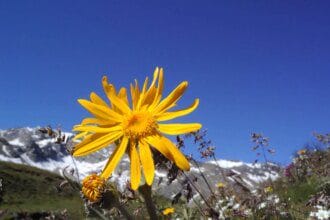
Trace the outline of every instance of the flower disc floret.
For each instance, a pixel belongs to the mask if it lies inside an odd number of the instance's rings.
[[[157,127],[158,129],[157,123],[154,117],[148,112],[133,112],[133,113],[125,117],[122,124],[123,131],[125,136],[129,137],[130,139],[137,140],[153,135],[157,133]]]

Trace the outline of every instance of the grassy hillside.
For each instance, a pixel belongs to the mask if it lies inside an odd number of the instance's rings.
[[[67,216],[71,219],[82,219],[84,214],[83,202],[80,197],[79,193],[73,190],[70,186],[59,188],[60,183],[64,180],[61,176],[42,170],[32,167],[0,161],[0,178],[2,181],[2,189],[0,193],[0,218],[9,219],[17,217],[34,217],[38,219],[40,217],[49,215],[50,213],[59,216]]]

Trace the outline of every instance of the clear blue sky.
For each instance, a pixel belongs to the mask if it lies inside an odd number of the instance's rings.
[[[209,133],[209,137],[217,147],[217,158],[253,161],[256,156],[251,152],[250,133],[254,131],[261,132],[270,137],[271,144],[276,148],[277,154],[271,158],[284,164],[288,162],[293,151],[312,139],[312,131],[329,132],[330,123],[330,3],[326,1],[156,1],[64,1],[5,1],[0,1],[0,128],[45,125],[62,125],[63,129],[68,130],[88,114],[76,101],[77,98],[87,98],[91,91],[102,93],[101,78],[105,73],[115,85],[127,86],[133,79],[143,80],[145,76],[152,74],[154,67],[161,66],[165,68],[165,85],[168,92],[180,82],[187,79],[191,84],[181,103],[182,107],[188,106],[196,96],[202,100],[197,111],[183,120],[200,122]],[[189,147],[185,152],[194,152],[193,147]]]

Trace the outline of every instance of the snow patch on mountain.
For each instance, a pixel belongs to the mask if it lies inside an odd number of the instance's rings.
[[[206,163],[215,164],[213,165],[218,165],[223,168],[230,168],[242,166],[245,163],[238,161],[240,162],[236,161],[224,160],[220,159],[220,160],[213,161],[209,161]]]
[[[262,175],[261,175],[247,174],[248,178],[252,180],[257,183],[260,183],[265,181],[269,179],[274,180],[278,178],[279,176],[279,174],[275,172],[271,171],[270,172],[266,172]]]
[[[24,147],[25,146],[24,143],[19,140],[19,138],[15,138],[17,139],[14,139],[10,141],[7,142],[11,145],[21,146]]]

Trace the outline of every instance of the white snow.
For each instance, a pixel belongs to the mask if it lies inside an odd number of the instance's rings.
[[[128,182],[130,178],[129,175],[130,177],[130,172],[129,170],[125,170],[125,171],[120,172],[120,175],[118,175],[118,172],[114,172],[112,175],[110,180],[116,182],[118,184],[119,188],[120,191],[124,190],[127,183],[127,180]]]
[[[36,145],[37,143],[41,149],[42,148],[46,146],[51,143],[54,143],[55,141],[55,139],[42,139],[44,140],[36,141]]]
[[[155,171],[155,175],[159,177],[165,177],[168,175],[164,172],[160,172],[156,170]]]
[[[265,172],[263,176],[255,175],[251,174],[247,174],[247,176],[250,180],[254,180],[253,181],[258,183],[268,180],[270,178],[272,180],[274,180],[278,178],[280,176],[276,173],[274,172],[268,173],[270,172]]]
[[[65,135],[66,138],[73,136],[74,136],[74,134],[69,132],[62,132],[62,135]]]
[[[232,171],[238,175],[242,175],[240,174],[242,173],[236,170],[232,169]]]
[[[3,146],[2,150],[3,150],[6,155],[10,156],[10,154],[7,148],[9,146]]]
[[[4,161],[8,162],[19,163],[21,164],[22,163],[21,159],[17,158],[11,158],[1,155],[0,156],[0,161]]]
[[[223,168],[229,168],[238,167],[244,165],[244,163],[240,161],[235,162],[235,161],[224,160],[220,159],[221,160],[213,161],[208,161],[207,163],[211,164],[218,165]]]
[[[9,144],[19,146],[25,146],[23,145],[25,144],[20,141],[19,140],[17,137],[16,139],[14,139],[10,141],[8,141]]]
[[[63,157],[61,161],[50,160],[42,162],[36,162],[32,161],[25,153],[21,155],[21,158],[14,158],[6,157],[2,155],[0,155],[0,161],[5,161],[23,164],[25,164],[53,172],[57,172],[56,171],[61,173],[62,170],[66,168],[70,168],[77,169],[79,174],[80,178],[83,178],[88,175],[95,172],[100,172],[107,161],[107,160],[102,161],[95,163],[90,163],[88,162],[75,160],[75,162],[74,163],[71,156],[67,156]]]
[[[204,172],[206,170],[202,167],[200,167],[200,170],[198,168],[192,167],[190,168],[190,172],[195,172],[199,173],[201,171],[202,172]]]
[[[247,166],[251,168],[261,168],[262,164],[258,163],[246,163]]]
[[[251,188],[255,187],[255,184],[254,184],[250,181],[243,178],[242,180],[251,187],[253,187]]]
[[[206,162],[210,164],[218,165],[223,168],[231,168],[238,167],[244,165],[245,165],[251,168],[261,168],[262,166],[262,164],[260,163],[247,163],[240,161],[233,161],[220,159],[220,160],[215,161],[213,160]]]

